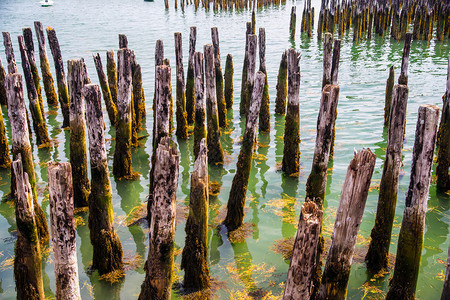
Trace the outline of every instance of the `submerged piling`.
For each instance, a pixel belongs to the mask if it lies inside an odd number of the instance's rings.
[[[231,54],[228,54],[227,57],[226,62],[224,79],[225,85],[224,90],[226,106],[227,109],[232,109],[233,103],[233,90],[234,92],[233,81],[234,70],[233,63],[233,58]]]
[[[259,130],[265,132],[270,132],[270,104],[269,91],[267,75],[266,66],[265,51],[266,53],[265,29],[260,27],[259,32],[259,49],[260,65],[260,69],[265,75],[265,81],[262,101],[260,110],[259,123]]]
[[[286,111],[287,86],[287,78],[288,72],[287,55],[288,51],[284,51],[286,52],[283,52],[278,73],[276,89],[277,93],[276,92],[275,109],[275,113],[282,115],[284,115]]]
[[[384,116],[384,126],[388,126],[391,106],[392,96],[394,85],[394,80],[395,82],[394,75],[394,66],[391,66],[389,70],[389,76],[386,83],[385,101]]]
[[[394,272],[386,298],[387,300],[396,299],[414,299],[419,270],[424,237],[425,217],[427,209],[427,204],[435,144],[439,113],[439,108],[432,105],[421,105],[419,108],[412,159],[410,184],[405,201],[405,208],[399,235],[396,259]]]
[[[186,101],[185,89],[184,70],[183,66],[182,45],[182,37],[180,32],[176,32],[174,35],[175,43],[176,65],[176,119],[177,125],[176,132],[176,136],[181,139],[185,139],[188,137],[187,130],[187,124]]]
[[[446,273],[445,277],[443,290],[442,293],[441,300],[447,300],[449,299],[450,291],[450,245],[449,245],[447,262]]]
[[[91,174],[91,191],[89,197],[89,221],[90,237],[93,248],[93,261],[92,268],[98,270],[99,274],[105,274],[114,271],[123,269],[122,259],[123,255],[122,246],[118,236],[115,232],[114,227],[114,216],[112,202],[112,194],[108,166],[104,132],[100,90],[97,85],[90,84],[83,87],[83,97],[85,98],[87,122],[89,141],[89,147]]]
[[[189,55],[187,75],[186,84],[186,106],[187,120],[188,124],[194,123],[195,115],[195,90],[194,85],[195,87],[194,70],[194,59],[196,40],[196,26],[190,27],[189,50]]]
[[[95,55],[93,55],[94,62],[96,69],[104,100],[109,119],[112,126],[115,126],[117,111],[117,109],[112,97],[109,85],[108,84],[108,80],[104,72],[103,67],[101,60],[100,54],[98,53]]]
[[[227,215],[224,224],[230,232],[240,227],[243,223],[245,202],[253,156],[253,149],[255,141],[256,128],[258,121],[259,112],[261,104],[263,91],[264,87],[265,77],[264,73],[258,71],[256,75],[251,101],[244,134],[240,152],[238,157],[236,173],[233,179],[228,201],[227,206]]]
[[[217,27],[212,27],[211,30],[212,43],[214,48],[214,67],[215,71],[216,91],[217,106],[219,121],[219,127],[227,127],[227,108],[225,100],[224,91],[224,80],[222,71],[221,66],[220,55],[219,40],[219,36],[218,32]]]
[[[439,145],[438,152],[437,166],[436,170],[437,180],[437,186],[439,190],[446,191],[450,189],[450,178],[449,174],[450,160],[450,60],[449,58],[448,63],[446,90],[445,94],[443,98],[443,106],[441,119],[439,128],[438,141]]]
[[[53,248],[55,261],[56,299],[66,299],[81,300],[78,274],[77,255],[75,225],[74,212],[72,172],[70,163],[65,163],[47,162],[48,172],[49,195],[50,209],[50,218]]]
[[[194,137],[194,157],[197,158],[200,150],[200,144],[203,139],[207,137],[206,128],[205,102],[204,93],[204,73],[203,54],[200,52],[196,52],[194,56],[194,60],[195,82],[195,114]]]

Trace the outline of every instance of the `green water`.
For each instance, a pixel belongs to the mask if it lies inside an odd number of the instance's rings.
[[[252,168],[247,196],[245,222],[255,224],[246,242],[231,244],[227,236],[214,229],[217,214],[224,214],[240,147],[237,143],[242,133],[243,123],[239,116],[239,96],[245,37],[245,25],[251,15],[249,11],[216,13],[201,10],[194,12],[192,5],[183,12],[172,7],[167,12],[162,1],[146,2],[139,0],[56,0],[53,7],[42,8],[37,0],[1,0],[0,5],[0,29],[11,33],[18,66],[21,71],[17,39],[23,27],[33,27],[33,21],[38,20],[45,26],[55,27],[64,59],[85,57],[92,82],[98,82],[91,54],[100,52],[105,66],[107,49],[118,49],[118,33],[125,33],[142,67],[148,117],[144,123],[150,135],[153,122],[150,110],[154,84],[154,47],[157,39],[163,39],[166,57],[174,64],[175,58],[173,32],[182,32],[185,71],[187,67],[189,26],[197,26],[197,50],[202,51],[204,44],[211,43],[210,27],[218,26],[223,69],[227,53],[232,53],[234,60],[234,107],[228,114],[229,127],[222,134],[221,141],[227,156],[227,162],[223,167],[210,167],[210,179],[222,183],[220,195],[210,198],[210,240],[209,255],[211,275],[221,284],[216,294],[218,299],[241,298],[245,289],[258,289],[275,297],[282,294],[289,263],[272,250],[275,241],[294,236],[300,207],[304,199],[306,180],[310,170],[314,151],[316,122],[321,92],[322,64],[322,47],[315,35],[310,39],[297,33],[295,41],[289,41],[289,15],[291,5],[298,5],[297,26],[299,30],[303,1],[291,2],[284,6],[258,10],[256,14],[257,27],[266,27],[267,52],[266,56],[271,108],[273,114],[277,72],[282,52],[291,45],[303,53],[300,64],[302,77],[300,92],[301,114],[301,172],[299,178],[287,178],[277,171],[282,159],[283,145],[284,117],[271,115],[271,133],[258,135],[259,142]],[[339,79],[340,90],[334,159],[330,163],[325,208],[325,233],[329,240],[347,167],[353,155],[353,150],[368,147],[378,155],[371,185],[375,187],[379,184],[386,145],[386,133],[383,129],[384,93],[389,66],[394,65],[398,77],[404,43],[376,36],[372,40],[354,44],[351,32],[343,37]],[[98,280],[98,275],[87,273],[92,257],[86,213],[79,216],[84,223],[77,226],[77,244],[80,286],[83,299],[132,299],[138,296],[144,276],[143,263],[147,255],[148,230],[140,225],[126,226],[126,216],[145,201],[148,193],[151,148],[151,136],[142,141],[143,146],[132,151],[133,169],[142,174],[139,180],[131,182],[117,182],[111,177],[116,228],[122,242],[126,259],[140,255],[140,267],[127,271],[124,281],[113,286]],[[412,41],[409,74],[409,94],[406,131],[398,200],[391,252],[396,254],[396,246],[404,205],[405,193],[408,187],[417,110],[420,104],[441,105],[445,86],[447,59],[450,54],[449,42]],[[438,194],[432,182],[429,196],[424,246],[416,296],[421,299],[439,299],[442,290],[449,239],[449,196]],[[56,141],[53,149],[38,149],[32,141],[38,184],[39,199],[49,218],[46,161],[69,161],[69,132],[60,130],[62,115],[46,114],[50,137]],[[15,299],[15,288],[12,266],[8,264],[13,256],[16,233],[13,208],[10,203],[0,203],[0,299]],[[178,141],[174,138],[180,153],[180,175],[177,193],[178,220],[175,241],[177,248],[183,248],[186,207],[189,201],[190,174],[193,168],[193,139]],[[364,263],[356,258],[350,275],[348,299],[361,299],[365,296],[364,283],[372,289],[366,298],[381,298],[387,290],[390,274],[375,281],[369,280]],[[374,187],[369,193],[357,247],[363,255],[374,220],[378,195]],[[54,296],[55,290],[53,258],[51,253],[45,261],[44,283],[47,296]],[[105,111],[108,164],[112,167],[115,133],[110,128]],[[10,171],[0,170],[0,197],[9,192]],[[10,142],[11,136],[6,108],[2,107]],[[5,66],[4,48],[0,45],[0,56]],[[319,0],[312,3],[319,10]],[[178,267],[181,260],[180,254],[176,259]],[[174,71],[171,84],[175,83]]]

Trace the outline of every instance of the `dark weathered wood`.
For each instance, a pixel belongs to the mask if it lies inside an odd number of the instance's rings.
[[[44,89],[46,96],[48,105],[57,106],[58,104],[58,100],[56,92],[54,86],[54,81],[51,72],[46,50],[44,33],[43,26],[41,22],[35,21],[34,25],[38,42],[39,49],[40,65],[44,87]]]
[[[69,110],[69,99],[68,88],[66,79],[64,71],[64,66],[59,43],[56,34],[55,30],[53,28],[47,27],[47,33],[49,44],[52,54],[54,62],[56,74],[58,91],[58,97],[63,117],[63,123],[62,127],[67,127],[70,125]]]
[[[146,114],[145,103],[145,98],[142,79],[142,72],[140,64],[137,63],[134,52],[133,50],[131,55],[132,59],[131,65],[132,79],[132,111],[133,123],[132,142],[134,147],[138,146],[139,144],[137,140],[137,133],[142,130],[142,121]]]
[[[450,298],[450,245],[449,245],[447,262],[445,279],[444,281],[444,285],[441,297],[441,300],[449,300]]]
[[[114,104],[117,105],[117,70],[115,61],[114,56],[114,51],[112,50],[108,50],[106,54],[107,54],[107,65],[106,67],[107,71],[108,83],[111,94],[111,97]]]
[[[245,85],[246,91],[244,95],[245,107],[245,116],[247,116],[251,100],[254,82],[255,81],[256,69],[257,44],[257,35],[251,34],[247,36],[248,43],[247,60],[246,81]]]
[[[33,122],[33,126],[37,139],[37,145],[41,147],[50,147],[50,140],[48,134],[47,127],[44,116],[43,106],[41,106],[38,97],[38,95],[33,78],[33,76],[26,49],[23,36],[19,36],[18,39],[19,47],[21,55],[23,72],[27,89],[27,93],[29,101],[29,108],[31,112]]]
[[[439,108],[432,105],[421,105],[419,109],[415,135],[415,140],[412,159],[410,183],[408,191],[406,195],[404,212],[398,242],[397,252],[394,273],[386,299],[415,299],[415,293],[417,282],[424,237],[425,217],[427,207],[428,195],[431,177],[431,170],[433,159],[439,115]]]
[[[323,71],[322,88],[326,86],[328,84],[332,84],[331,80],[332,58],[332,45],[333,41],[332,38],[332,34],[327,32],[324,36],[323,49]]]
[[[288,51],[288,91],[287,108],[285,122],[284,144],[282,166],[282,171],[288,175],[297,174],[300,170],[300,150],[299,146],[300,140],[300,107],[299,103],[300,83],[300,68],[299,64],[300,60],[300,53],[291,48]]]
[[[119,37],[119,49],[126,48],[128,48],[128,43],[127,36],[124,34],[120,34],[118,35]]]
[[[311,293],[311,277],[315,268],[316,258],[316,251],[319,239],[321,228],[323,211],[313,202],[305,202],[302,206],[291,260],[286,282],[283,298],[283,300],[295,300],[300,299],[309,300]]]
[[[73,189],[71,163],[67,163],[47,162],[48,174],[49,193],[50,211],[50,219],[54,256],[56,289],[56,299],[81,299],[79,286],[76,243],[76,234],[75,229]]]
[[[3,42],[5,50],[6,57],[8,65],[8,73],[11,74],[18,73],[18,69],[16,65],[15,59],[14,52],[11,39],[9,32],[2,32],[3,38]]]
[[[407,33],[405,37],[405,43],[404,45],[402,58],[401,69],[400,74],[398,80],[398,84],[405,85],[409,84],[408,83],[408,74],[409,57],[411,45],[412,35],[411,33]]]
[[[32,152],[27,127],[28,129],[28,122],[26,116],[26,112],[23,93],[22,78],[21,74],[8,74],[6,77],[6,87],[8,103],[8,114],[11,127],[12,141],[12,151],[13,160],[16,160],[20,153],[23,166],[23,170],[27,173],[28,178],[31,188],[31,192],[33,196],[33,203],[34,207],[36,224],[41,244],[46,244],[49,239],[49,233],[45,215],[37,200],[36,181]],[[11,177],[11,193],[14,195],[16,188],[14,170]]]
[[[219,41],[219,36],[218,32],[217,27],[212,27],[211,30],[212,43],[214,48],[214,62],[215,74],[216,88],[217,110],[218,108],[219,126],[222,127],[227,127],[227,110],[224,93],[224,80],[222,71],[221,66],[220,54]]]
[[[450,57],[448,63],[446,90],[445,94],[443,98],[443,106],[441,119],[439,128],[438,139],[439,148],[438,149],[438,155],[436,172],[437,178],[437,185],[438,189],[445,191],[450,190],[450,177],[449,173],[450,161]]]
[[[206,90],[205,88],[206,103],[207,125],[207,135],[208,157],[208,162],[212,164],[223,164],[224,159],[224,155],[220,139],[218,108],[216,94],[216,83],[214,57],[214,49],[212,44],[208,44],[204,46],[205,68],[205,82]]]
[[[240,98],[241,99],[240,106],[240,115],[246,115],[246,112],[248,108],[246,101],[247,85],[246,87],[247,82],[248,62],[248,53],[249,41],[248,37],[251,33],[251,22],[247,22],[246,25],[246,37],[245,52],[243,66],[241,85],[241,89]]]
[[[187,124],[186,101],[185,89],[184,70],[183,66],[182,43],[182,36],[180,32],[176,32],[174,35],[175,43],[176,65],[176,121],[177,121],[176,136],[181,139],[185,139],[188,137],[187,130]]]
[[[288,65],[287,64],[287,51],[283,52],[278,73],[276,89],[277,90],[275,104],[275,113],[279,114],[284,115],[286,111],[287,86]]]
[[[3,114],[0,108],[0,167],[1,169],[5,169],[10,168],[11,164],[11,160],[10,156],[8,140],[6,132],[6,130],[3,119]],[[5,92],[6,94],[6,89]]]
[[[266,46],[265,29],[260,27],[259,32],[259,48],[260,68],[259,70],[263,72],[266,76],[265,81],[262,101],[260,110],[259,123],[259,130],[265,132],[270,132],[270,105],[269,90],[267,74],[265,54],[266,50]]]
[[[182,254],[181,268],[185,270],[185,274],[183,283],[183,287],[188,290],[202,290],[210,287],[210,282],[207,253],[208,255],[208,229],[209,189],[209,184],[206,140],[204,137],[200,143],[200,149],[194,165],[194,169],[191,176],[190,198],[189,211],[189,216],[187,220],[185,229],[186,233],[186,239]]]
[[[156,115],[157,103],[156,101],[157,93],[156,89],[157,81],[156,79],[157,69],[158,66],[163,65],[164,53],[163,41],[162,40],[158,40],[156,41],[155,50],[155,86],[153,102],[152,106],[153,110],[153,121],[154,119],[153,128],[153,139],[152,144],[154,152],[155,151],[158,145],[158,143],[155,139],[157,134],[156,133],[156,127],[155,129],[156,121]]]
[[[227,215],[224,223],[230,232],[240,227],[243,223],[245,202],[249,178],[253,156],[253,148],[255,141],[256,127],[258,123],[259,110],[261,105],[263,91],[264,87],[265,77],[264,73],[258,71],[256,75],[251,102],[240,152],[238,157],[236,173],[233,179],[228,201],[227,206]]]
[[[228,54],[227,57],[226,62],[224,79],[225,85],[224,90],[225,96],[225,100],[227,109],[232,109],[233,103],[233,90],[234,92],[233,81],[234,70],[233,63],[233,58],[231,54]]]
[[[114,154],[113,169],[113,173],[116,179],[134,179],[136,176],[132,169],[131,150],[132,121],[131,110],[131,51],[128,49],[120,49],[118,52],[118,91],[117,106],[116,129],[116,146]]]
[[[376,156],[368,149],[363,149],[356,153],[347,170],[347,174],[344,181],[340,200],[337,212],[331,245],[329,250],[321,284],[319,290],[318,299],[345,299],[346,297],[348,282],[357,235],[361,224],[372,175],[375,166]]]
[[[194,56],[194,60],[195,84],[195,114],[194,137],[194,155],[196,159],[200,150],[200,144],[203,139],[207,137],[206,128],[206,122],[204,90],[204,71],[203,54],[200,52],[196,52]]]
[[[111,92],[108,84],[108,80],[105,73],[104,72],[101,60],[100,54],[98,53],[95,55],[93,55],[94,62],[96,69],[104,100],[108,114],[109,119],[112,126],[115,126],[116,117],[117,113],[117,109],[115,104],[112,98]]]
[[[380,185],[380,189],[375,224],[371,234],[371,240],[366,258],[368,269],[375,273],[387,268],[388,264],[389,250],[397,200],[399,180],[399,174],[402,164],[402,149],[406,120],[406,112],[409,89],[406,85],[395,85],[394,90],[389,121],[386,155]]]
[[[296,24],[296,6],[292,6],[291,10],[290,19],[290,24],[289,28],[290,34],[290,38],[291,40],[295,40]]]
[[[105,142],[103,115],[102,111],[100,90],[97,85],[90,84],[83,87],[83,95],[85,99],[88,132],[91,175],[91,191],[89,197],[89,223],[91,243],[93,246],[93,259],[92,268],[97,270],[101,274],[123,269],[122,259],[123,255],[122,246],[118,236],[114,230],[114,216],[112,202],[112,195]]]
[[[316,203],[320,209],[322,209],[325,196],[327,177],[327,171],[330,155],[333,131],[337,115],[336,109],[338,104],[339,94],[339,86],[335,85],[328,85],[323,88],[321,98],[317,123],[317,129],[315,147],[313,161],[310,174],[307,180],[306,187],[306,198]]]
[[[336,39],[334,42],[333,51],[332,61],[331,70],[331,84],[333,85],[337,85],[338,83],[338,79],[339,65],[340,55],[341,41],[340,39]]]
[[[168,300],[171,296],[171,289],[173,273],[174,255],[173,257],[175,231],[176,193],[178,182],[179,157],[175,148],[170,145],[170,137],[163,137],[160,142],[156,152],[153,200],[149,208],[149,213],[151,216],[149,226],[150,231],[149,238],[149,250],[147,260],[145,264],[146,276],[141,288],[139,299],[155,299]],[[158,67],[163,68],[168,66]]]
[[[5,88],[5,79],[6,73],[1,60],[0,58],[0,105],[7,105],[6,91]]]
[[[190,27],[189,48],[189,55],[187,75],[186,84],[186,104],[187,120],[188,124],[194,123],[195,107],[195,92],[194,85],[195,87],[194,70],[194,57],[196,41],[196,26]]]
[[[90,185],[88,176],[87,163],[86,137],[85,130],[85,108],[84,99],[82,96],[82,91],[84,84],[84,74],[83,69],[84,62],[80,59],[72,59],[67,61],[68,73],[69,102],[70,124],[70,162],[72,166],[73,189],[74,207],[84,207],[88,206],[88,198],[90,190]]]
[[[31,186],[28,179],[28,174],[24,171],[20,153],[17,158],[13,163],[13,168],[15,176],[15,212],[17,228],[17,239],[15,248],[14,269],[14,273],[17,295],[17,299],[29,299],[33,300],[37,299],[41,300],[45,299],[43,284],[41,261],[41,247],[39,241],[38,231],[35,216],[34,203]]]
[[[392,99],[392,95],[394,86],[395,79],[394,78],[394,66],[391,66],[389,70],[389,76],[386,83],[385,101],[384,116],[384,126],[388,126],[389,122],[390,112]]]

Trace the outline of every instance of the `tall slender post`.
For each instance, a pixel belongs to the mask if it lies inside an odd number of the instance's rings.
[[[203,139],[207,137],[206,128],[205,102],[204,93],[204,73],[203,54],[200,52],[196,52],[194,56],[195,72],[195,114],[194,137],[194,155],[197,159],[200,149],[200,144]]]
[[[399,235],[396,259],[394,273],[386,299],[414,299],[418,276],[423,245],[425,220],[433,159],[439,115],[439,108],[432,105],[421,105],[419,108],[412,159],[410,184],[405,201],[405,208]]]
[[[280,65],[278,73],[276,89],[277,93],[276,92],[275,109],[275,113],[279,114],[284,115],[286,111],[287,86],[287,78],[288,72],[287,55],[288,51],[284,51],[281,58]]]
[[[175,42],[176,64],[176,79],[177,77],[176,86],[176,118],[177,124],[176,133],[177,137],[181,139],[185,139],[188,137],[187,132],[187,124],[186,101],[185,89],[184,70],[183,66],[182,45],[182,37],[180,32],[174,33]]]
[[[9,149],[8,140],[6,133],[6,130],[3,119],[3,114],[0,107],[0,168],[2,169],[6,169],[11,167],[11,161]]]
[[[122,245],[114,229],[114,216],[112,202],[112,194],[107,159],[103,118],[100,90],[97,85],[89,84],[83,88],[83,97],[85,97],[87,122],[89,141],[89,147],[91,174],[91,192],[89,196],[89,223],[91,243],[93,246],[93,269],[99,270],[99,274],[105,274],[114,271],[123,269],[122,259],[123,255]]]
[[[114,56],[114,51],[112,50],[108,50],[106,54],[107,54],[107,63],[106,70],[107,68],[108,85],[111,93],[111,97],[114,104],[117,105],[117,70],[115,61]]]
[[[116,105],[112,99],[111,91],[109,86],[108,84],[108,80],[104,72],[101,60],[100,54],[98,53],[95,55],[93,55],[94,62],[96,69],[104,100],[108,114],[109,119],[112,126],[115,126],[117,111]]]
[[[449,245],[447,262],[446,273],[445,277],[443,290],[442,293],[441,300],[447,300],[449,299],[450,291],[450,245]]]
[[[55,30],[53,28],[47,27],[47,34],[50,48],[53,56],[56,74],[58,90],[58,97],[61,109],[63,116],[63,123],[62,127],[67,127],[70,125],[69,108],[69,97],[67,83],[64,71],[64,66],[59,43],[56,34]]]
[[[217,109],[218,107],[219,125],[221,127],[227,127],[227,109],[225,101],[224,90],[224,80],[222,71],[221,66],[220,55],[219,40],[219,36],[218,32],[217,27],[213,27],[211,30],[212,41],[214,49],[214,63],[215,73],[216,89]]]
[[[247,22],[246,25],[246,37],[245,52],[243,66],[241,85],[241,89],[240,98],[241,99],[240,106],[240,114],[242,115],[246,115],[247,105],[246,100],[247,88],[247,84],[248,60],[248,53],[249,41],[248,37],[251,33],[251,22]]]
[[[405,43],[404,45],[402,58],[401,69],[400,74],[398,80],[398,84],[407,85],[408,83],[408,73],[409,57],[410,49],[411,45],[412,35],[411,33],[407,33],[405,37]]]
[[[15,59],[14,52],[11,39],[9,32],[2,32],[5,51],[7,61],[8,65],[8,73],[11,74],[18,73],[17,65],[16,64]]]
[[[392,96],[394,85],[394,80],[395,82],[394,75],[394,66],[391,66],[389,70],[389,76],[386,83],[385,103],[384,114],[384,125],[388,127],[389,122],[390,112],[391,108]]]
[[[446,191],[450,189],[450,177],[449,173],[450,161],[450,60],[449,58],[448,63],[446,90],[444,97],[442,113],[439,129],[438,140],[439,142],[437,166],[436,170],[437,178],[437,187],[441,190]]]
[[[290,24],[289,28],[290,34],[290,38],[291,40],[295,40],[296,24],[296,6],[292,6],[291,10],[290,19]]]
[[[55,262],[56,298],[61,299],[81,300],[78,273],[74,211],[73,192],[72,172],[70,163],[65,163],[47,162],[48,172],[49,191],[50,213],[50,219]]]
[[[265,55],[266,49],[265,28],[259,28],[259,48],[260,66],[259,70],[263,72],[266,76],[265,81],[263,95],[260,112],[259,121],[259,130],[265,132],[270,132],[270,104],[269,91]]]
[[[233,58],[231,54],[228,54],[227,57],[226,62],[224,79],[225,83],[225,91],[224,89],[225,96],[225,100],[227,109],[232,109],[233,103],[233,90],[234,92],[233,81],[234,70],[233,63]]]
[[[244,134],[240,152],[238,158],[236,174],[233,179],[228,201],[227,206],[227,215],[224,224],[230,232],[231,231],[235,230],[243,224],[245,202],[249,178],[253,156],[253,148],[255,140],[256,128],[258,121],[259,111],[261,104],[263,91],[264,87],[265,77],[264,73],[258,71],[256,77],[248,115]]]
[[[194,85],[195,87],[194,70],[194,57],[196,41],[196,27],[190,27],[189,50],[189,55],[187,75],[186,88],[186,104],[187,120],[188,124],[194,123],[195,107],[195,90]]]
[[[137,144],[137,133],[142,130],[142,121],[146,114],[145,101],[145,96],[143,87],[141,66],[137,63],[133,50],[132,53],[132,62],[131,66],[132,72],[132,94],[133,92],[132,102],[134,118],[134,124],[133,135],[136,135],[132,138],[136,139],[135,144]]]
[[[7,101],[5,85],[5,81],[6,73],[1,60],[0,58],[0,105],[7,105]]]
[[[326,85],[331,83],[331,79],[332,57],[332,34],[327,32],[324,36],[323,51],[323,70],[322,89]]]

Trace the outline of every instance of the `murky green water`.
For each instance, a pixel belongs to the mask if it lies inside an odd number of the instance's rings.
[[[189,26],[197,26],[197,50],[202,50],[204,43],[210,43],[210,27],[218,26],[223,68],[228,52],[234,56],[235,102],[233,111],[228,112],[230,126],[223,132],[221,140],[229,161],[222,167],[210,167],[210,179],[222,183],[220,195],[210,198],[210,274],[222,284],[217,294],[219,299],[241,298],[244,288],[260,289],[274,296],[281,296],[289,263],[272,250],[275,240],[294,236],[300,207],[304,199],[306,180],[312,164],[318,107],[320,102],[322,69],[322,47],[315,37],[309,39],[297,33],[295,42],[289,41],[289,14],[291,5],[298,5],[297,26],[299,30],[303,2],[288,3],[285,7],[275,7],[257,11],[257,27],[266,27],[267,52],[266,57],[272,113],[274,109],[276,77],[282,52],[291,45],[302,51],[301,68],[302,78],[300,95],[301,111],[301,173],[298,179],[287,178],[277,171],[282,158],[284,117],[272,115],[270,134],[257,135],[261,146],[256,151],[249,184],[245,222],[254,223],[253,231],[243,243],[231,244],[227,237],[214,229],[216,215],[225,209],[240,147],[236,143],[241,135],[243,126],[239,113],[239,96],[245,37],[245,23],[250,20],[250,12],[194,12],[191,5],[184,13],[172,7],[166,12],[162,1],[146,2],[139,0],[55,0],[54,7],[42,8],[37,0],[1,0],[0,5],[0,29],[11,33],[17,60],[21,71],[17,39],[23,27],[33,27],[33,21],[40,20],[44,26],[54,26],[60,43],[64,60],[81,57],[86,59],[92,82],[98,82],[92,58],[93,53],[100,52],[105,65],[106,49],[118,49],[118,34],[124,32],[142,67],[148,117],[145,123],[150,135],[152,126],[150,102],[153,97],[154,75],[154,46],[157,39],[164,39],[165,55],[174,64],[175,58],[173,32],[182,32],[185,70],[187,65]],[[353,45],[351,34],[343,37],[339,78],[340,90],[334,159],[330,163],[325,210],[325,234],[330,236],[346,170],[356,148],[368,147],[377,154],[377,162],[372,181],[373,188],[379,185],[387,138],[383,128],[384,94],[389,65],[394,65],[398,77],[403,43],[379,37]],[[434,42],[412,41],[409,74],[409,97],[404,158],[391,252],[396,254],[396,244],[404,206],[404,196],[408,186],[417,110],[420,104],[434,104],[441,107],[441,97],[445,90],[446,64],[450,51],[449,42]],[[437,194],[434,182],[430,189],[424,247],[416,296],[421,299],[437,299],[441,294],[449,241],[450,196]],[[139,225],[126,227],[126,217],[145,201],[148,190],[151,138],[143,139],[143,146],[133,151],[133,168],[142,175],[138,181],[117,183],[112,177],[113,200],[116,225],[127,259],[140,255],[142,264],[147,254],[147,229]],[[98,274],[87,274],[92,257],[86,214],[81,216],[77,231],[77,240],[80,286],[83,299],[132,299],[137,297],[144,277],[143,267],[128,270],[124,281],[112,287],[98,280]],[[62,115],[46,115],[51,137],[56,141],[53,149],[37,149],[32,140],[40,200],[45,211],[49,213],[46,162],[50,160],[69,161],[68,131],[60,131]],[[10,203],[0,203],[0,299],[15,299],[15,288],[12,266],[16,233],[13,208]],[[355,258],[350,277],[348,299],[382,297],[387,290],[389,276],[370,282],[363,263]],[[193,167],[193,139],[178,142],[175,137],[180,153],[180,176],[177,194],[179,215],[183,215],[189,202],[190,173]],[[378,191],[374,188],[369,193],[357,248],[367,247],[369,234],[374,222]],[[55,286],[51,253],[45,263],[45,288],[47,296],[54,296]],[[10,172],[0,170],[0,197],[9,192]],[[178,249],[184,246],[184,219],[179,219],[175,241]],[[107,129],[108,162],[111,168],[114,150],[113,130]],[[9,128],[6,108],[2,107],[6,124]],[[0,55],[4,65],[6,61],[2,45]],[[313,1],[317,12],[320,1]],[[180,254],[175,260],[178,265],[181,260]],[[176,78],[172,71],[172,84]]]

